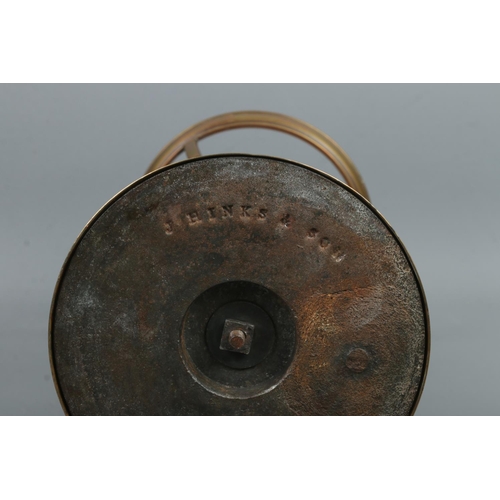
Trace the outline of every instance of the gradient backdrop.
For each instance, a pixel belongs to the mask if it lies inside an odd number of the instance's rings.
[[[0,85],[0,319],[0,415],[62,415],[51,377],[47,343],[47,324],[53,290],[64,259],[83,226],[109,198],[141,175],[163,145],[185,128],[212,115],[239,110],[264,110],[287,114],[309,122],[333,137],[351,156],[363,176],[375,207],[386,217],[404,242],[418,269],[428,299],[432,336],[430,371],[417,415],[500,415],[500,333],[498,328],[500,308],[500,200],[500,85],[270,85],[223,84],[219,85],[4,85]],[[200,141],[201,153],[243,152],[278,156],[304,162],[338,176],[337,172],[317,150],[291,137],[265,130],[237,130]]]

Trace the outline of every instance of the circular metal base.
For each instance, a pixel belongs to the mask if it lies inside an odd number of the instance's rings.
[[[420,397],[428,364],[429,328],[425,298],[414,265],[393,230],[367,200],[336,179],[304,165],[282,159],[244,155],[218,155],[179,162],[144,176],[116,196],[91,220],[75,244],[63,268],[53,300],[50,329],[50,349],[54,377],[63,407],[68,414],[83,415],[155,414],[160,415],[355,415],[404,415],[413,413]]]

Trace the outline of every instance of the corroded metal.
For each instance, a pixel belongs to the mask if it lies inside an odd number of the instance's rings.
[[[54,376],[63,407],[69,415],[121,415],[152,414],[165,415],[406,415],[414,412],[423,387],[428,362],[429,324],[424,294],[414,266],[398,237],[379,213],[362,196],[333,177],[298,163],[270,157],[243,155],[218,155],[187,160],[152,172],[118,194],[92,219],[76,242],[64,266],[55,293],[51,315],[50,346]],[[254,337],[248,355],[219,349],[226,319],[255,325]]]
[[[250,353],[251,346],[253,338],[254,326],[249,323],[230,319],[226,319],[225,321],[220,343],[219,348],[222,350],[236,352],[247,355]]]

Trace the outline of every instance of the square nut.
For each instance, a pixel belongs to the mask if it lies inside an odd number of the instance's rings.
[[[236,320],[228,319],[225,321],[220,344],[220,349],[245,354],[249,354],[253,338],[255,328],[252,324]]]

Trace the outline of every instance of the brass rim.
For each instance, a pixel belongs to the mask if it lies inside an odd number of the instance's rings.
[[[171,163],[184,150],[188,158],[195,158],[201,156],[197,141],[203,138],[222,131],[239,128],[262,128],[275,130],[292,135],[310,144],[324,154],[334,165],[339,171],[348,185],[368,200],[370,199],[366,188],[360,174],[351,159],[333,139],[317,128],[301,120],[277,113],[254,111],[242,111],[219,115],[200,122],[187,129],[176,137],[163,148],[151,164],[146,173],[150,173]]]
[[[79,234],[63,264],[56,283],[51,305],[48,328],[48,342],[49,358],[53,381],[60,403],[65,415],[71,415],[70,411],[62,392],[56,366],[53,348],[53,331],[57,298],[64,277],[74,252],[83,238],[100,216],[114,203],[130,190],[145,180],[140,177],[119,192],[100,208]],[[377,215],[398,243],[407,259],[415,277],[418,288],[423,310],[426,335],[426,344],[419,387],[412,407],[409,414],[414,416],[420,401],[428,374],[431,346],[431,332],[428,305],[421,280],[414,263],[408,251],[396,232],[385,218],[370,202],[366,202],[367,206]],[[331,175],[315,168],[292,160],[286,161],[310,170],[336,183],[340,182]],[[206,156],[215,158],[223,156],[260,157],[281,160],[270,156],[261,156],[246,154],[223,154]],[[363,199],[361,195],[351,187],[347,186],[347,190],[352,190],[353,194]],[[166,169],[191,162],[190,160],[185,160]],[[160,172],[149,173],[148,177],[152,178]]]

